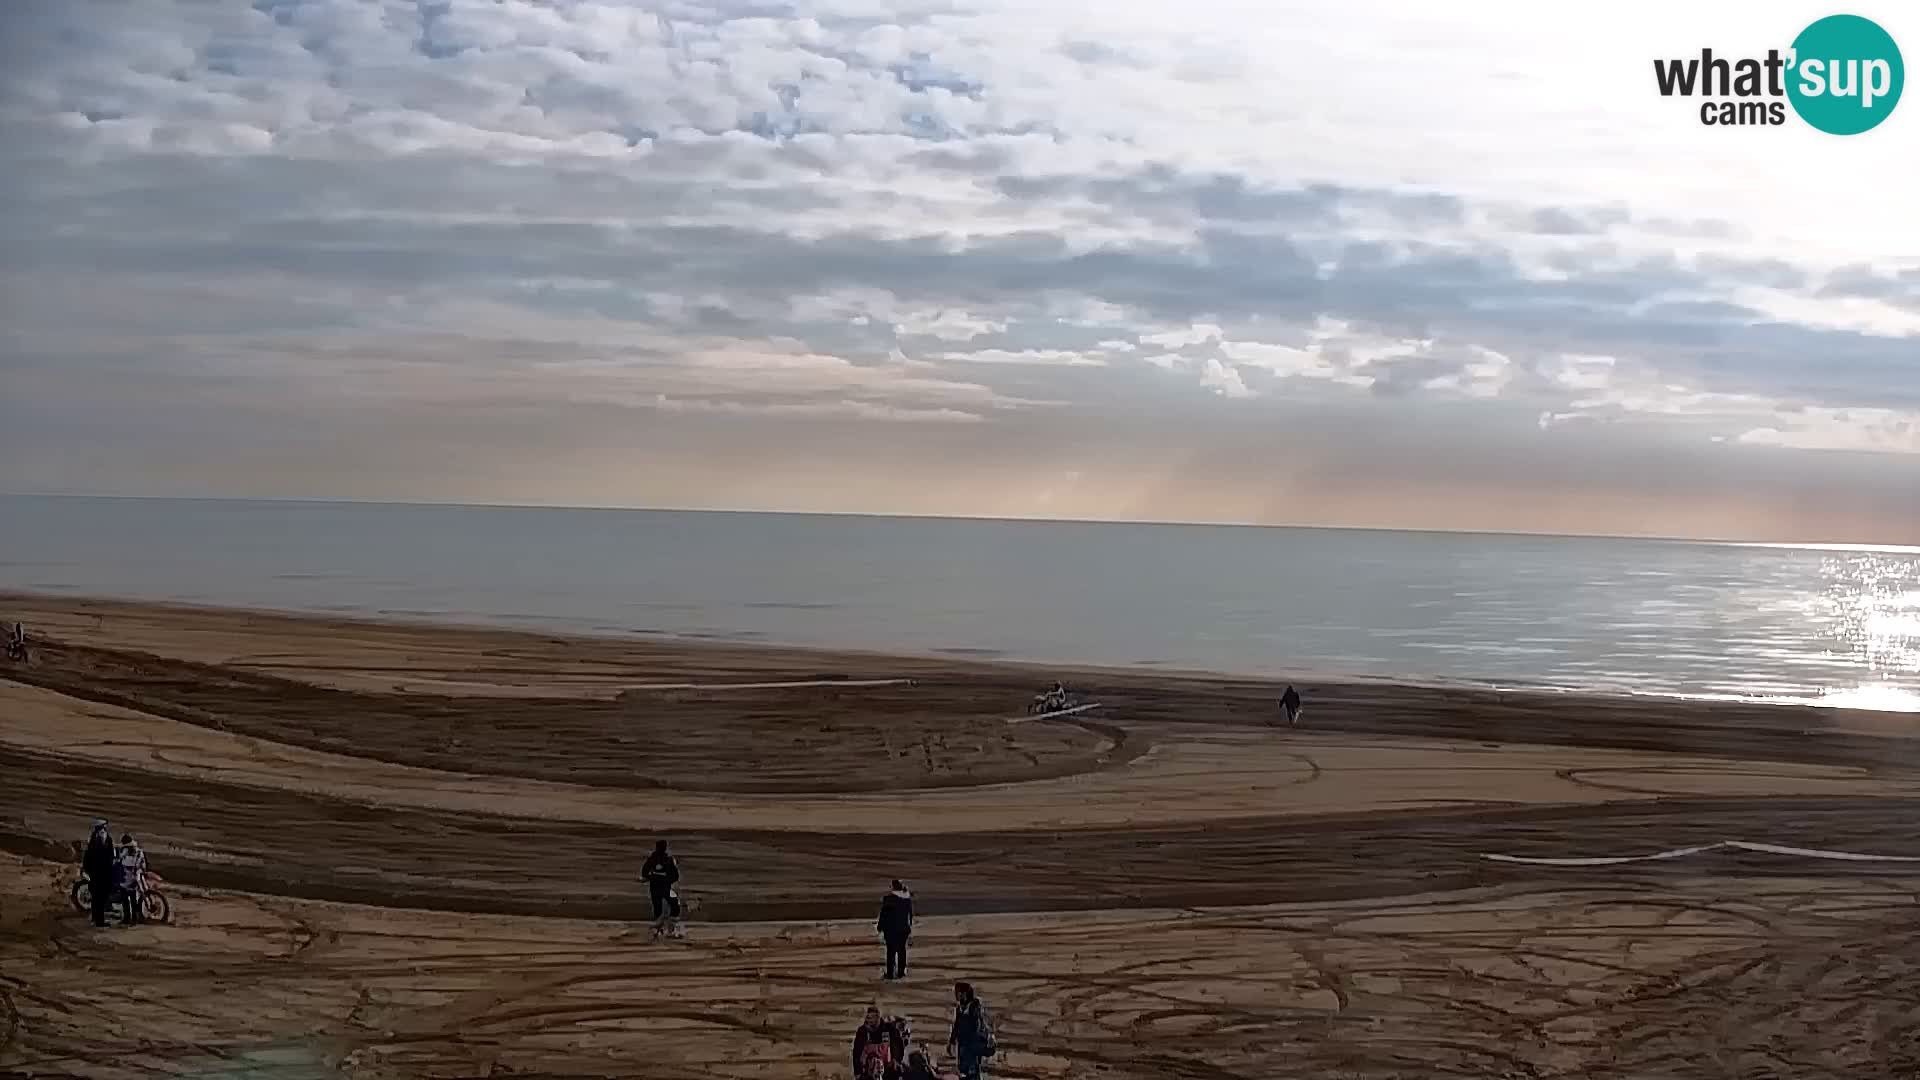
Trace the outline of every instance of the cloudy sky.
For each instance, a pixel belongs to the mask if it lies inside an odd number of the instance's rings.
[[[1838,139],[1805,127],[1704,129],[1693,105],[1654,92],[1653,57],[1780,49],[1825,8],[1785,2],[1411,5],[1373,0],[728,0],[628,3],[579,0],[11,0],[0,18],[0,491],[395,499],[1347,524],[1920,544],[1920,100],[1867,135]],[[1882,3],[1867,13],[1920,57],[1920,10]]]

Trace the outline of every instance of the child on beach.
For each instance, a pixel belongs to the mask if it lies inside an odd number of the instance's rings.
[[[147,866],[146,855],[129,832],[122,836],[116,854],[115,883],[122,906],[122,922],[127,925],[134,925],[140,922],[142,893]]]

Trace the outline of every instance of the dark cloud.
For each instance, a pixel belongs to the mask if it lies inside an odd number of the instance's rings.
[[[1760,259],[1741,258],[1709,253],[1697,257],[1693,263],[1694,268],[1710,280],[1738,282],[1768,288],[1796,292],[1806,289],[1811,279],[1808,272],[1778,258]]]
[[[1534,211],[1531,218],[1532,231],[1545,235],[1571,236],[1596,234],[1604,231],[1605,227],[1588,220],[1566,209],[1549,207]]]
[[[1190,174],[1170,165],[1157,163],[1122,174],[1095,177],[1003,175],[994,180],[998,192],[1014,200],[1079,200],[1113,211],[1124,211],[1144,218],[1249,224],[1333,226],[1345,212],[1375,211],[1409,225],[1457,224],[1464,219],[1465,205],[1460,199],[1442,194],[1354,188],[1322,183],[1295,187],[1265,186],[1233,174]]]
[[[1920,313],[1920,265],[1896,270],[1882,270],[1866,265],[1852,265],[1840,269],[1827,276],[1819,290],[1821,297],[1875,300]]]

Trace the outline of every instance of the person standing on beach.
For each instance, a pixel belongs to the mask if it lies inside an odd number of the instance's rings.
[[[676,937],[685,936],[680,924],[681,906],[676,887],[680,877],[680,871],[664,840],[660,840],[642,868],[642,876],[648,886],[656,938],[664,930]]]
[[[891,891],[883,896],[876,926],[885,941],[886,955],[884,980],[904,979],[907,973],[907,945],[911,935],[914,917],[912,895],[900,880],[896,879],[891,882]]]
[[[107,821],[97,818],[93,823],[92,831],[83,859],[83,870],[89,882],[92,921],[94,926],[103,928],[108,926],[107,916],[114,900],[117,865],[116,853]]]
[[[117,884],[122,905],[122,920],[125,925],[134,925],[141,921],[141,903],[147,864],[146,855],[131,834],[122,835],[121,844],[116,853]]]
[[[955,1014],[947,1050],[955,1058],[961,1080],[980,1080],[985,1061],[997,1052],[997,1045],[984,1007],[970,982],[955,982]]]

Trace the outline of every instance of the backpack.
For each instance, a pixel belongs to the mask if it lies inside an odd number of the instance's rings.
[[[983,1059],[992,1058],[997,1052],[997,1042],[992,1021],[984,1005],[981,1005],[979,1011],[979,1039],[978,1050],[979,1056]]]

